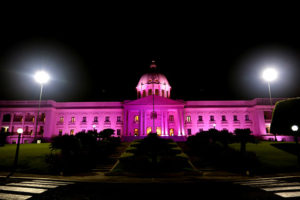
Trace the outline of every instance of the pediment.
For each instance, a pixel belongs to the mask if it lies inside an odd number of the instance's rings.
[[[176,100],[170,99],[163,97],[158,96],[154,96],[154,104],[157,105],[184,105],[184,101],[180,100]],[[153,96],[148,96],[135,100],[130,101],[126,101],[125,100],[124,105],[153,105]]]

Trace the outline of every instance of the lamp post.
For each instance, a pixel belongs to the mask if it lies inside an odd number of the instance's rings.
[[[266,81],[268,85],[269,97],[270,103],[270,107],[271,111],[273,110],[272,107],[273,106],[271,93],[271,89],[270,82],[271,82],[277,79],[278,75],[278,72],[273,68],[268,68],[264,70],[262,75],[264,80]],[[275,141],[277,141],[276,134],[274,134],[275,138]]]
[[[40,107],[42,96],[43,89],[43,85],[48,82],[50,78],[48,74],[44,71],[39,71],[35,73],[34,78],[36,82],[40,84],[41,88],[40,86],[40,93],[39,97],[38,110],[36,120],[35,132],[34,139],[38,138],[37,137],[37,133],[39,117]]]
[[[297,135],[299,128],[297,125],[293,125],[292,124],[291,129],[294,133],[294,138],[296,145],[296,152],[297,150],[296,154],[297,152],[298,163],[300,163],[300,156],[299,152],[298,137],[298,133]]]
[[[21,128],[17,129],[18,136],[17,145],[15,156],[14,162],[12,170],[8,176],[6,177],[8,178],[13,175],[17,168],[18,158],[19,153],[20,139],[23,132],[23,130],[24,129]]]

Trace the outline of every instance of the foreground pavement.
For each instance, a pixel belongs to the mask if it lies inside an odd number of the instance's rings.
[[[55,178],[45,177],[28,177],[24,176],[20,177],[15,176],[9,179],[0,176],[0,199],[13,199],[15,200],[32,199],[118,199],[122,198],[139,199],[150,198],[185,199],[189,198],[196,199],[247,199],[300,199],[300,176],[296,175],[284,176],[262,177],[234,177],[229,178],[223,174],[223,178],[216,176],[213,180],[210,176],[194,177],[153,178],[125,177],[111,177],[103,176],[102,179],[94,179],[89,181],[77,180],[70,181],[70,177],[59,177]]]

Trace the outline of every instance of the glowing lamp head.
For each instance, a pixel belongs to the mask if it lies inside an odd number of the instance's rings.
[[[263,79],[268,82],[271,82],[277,79],[278,75],[278,72],[273,68],[268,68],[264,70],[263,73]]]
[[[34,77],[35,81],[41,84],[44,84],[48,82],[50,78],[50,76],[44,71],[39,71],[35,73]]]
[[[96,125],[91,126],[95,129],[96,127]]]
[[[20,134],[24,133],[23,132],[23,130],[24,129],[21,128],[17,129],[17,133]]]
[[[295,132],[296,130],[297,132],[299,127],[297,125],[293,125],[291,128],[291,130]]]

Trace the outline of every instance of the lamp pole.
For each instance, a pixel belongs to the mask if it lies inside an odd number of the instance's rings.
[[[38,105],[38,109],[36,121],[35,132],[34,139],[37,139],[37,133],[38,125],[39,117],[40,107],[42,95],[43,89],[43,84],[41,84],[40,91],[39,100]]]
[[[297,135],[299,128],[297,125],[293,125],[292,127],[291,125],[291,129],[294,133],[294,138],[296,145],[296,150],[298,163],[300,163],[300,154],[299,150],[298,137],[298,133]]]
[[[23,132],[23,130],[24,129],[21,128],[17,129],[18,137],[16,150],[14,162],[12,170],[8,176],[6,177],[8,178],[13,175],[17,168],[18,159],[19,151],[20,142],[21,136]]]
[[[38,105],[38,110],[37,114],[35,127],[34,140],[37,139],[38,122],[39,120],[40,107],[42,96],[43,89],[43,85],[48,82],[50,78],[48,74],[44,71],[39,71],[37,72],[36,72],[34,77],[35,81],[41,85],[40,90],[39,100]]]
[[[271,93],[271,89],[270,82],[271,82],[277,79],[278,75],[278,72],[273,68],[268,68],[264,70],[262,76],[263,74],[263,79],[267,82],[268,86],[269,97],[270,103],[270,107],[272,113],[273,110],[272,106],[273,106]],[[276,142],[277,140],[276,133],[275,135],[274,133],[275,139]]]

